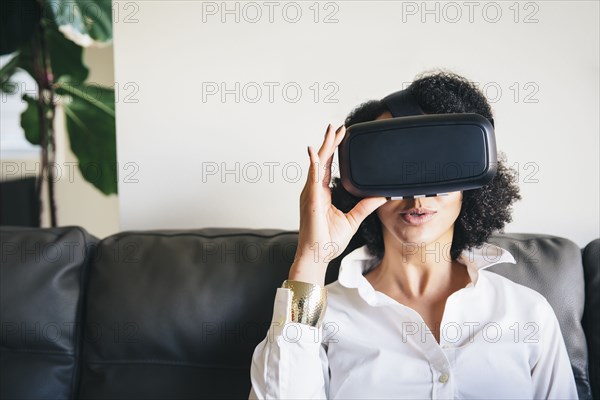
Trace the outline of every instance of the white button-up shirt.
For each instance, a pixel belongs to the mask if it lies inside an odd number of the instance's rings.
[[[417,311],[375,290],[363,275],[380,261],[368,252],[366,245],[351,252],[341,262],[338,280],[328,285],[328,301],[322,325],[319,329],[290,321],[291,289],[277,288],[272,324],[267,336],[254,350],[251,369],[252,388],[249,397],[286,399],[299,398],[385,399],[577,399],[576,384],[557,318],[547,300],[538,292],[485,269],[492,265],[504,262],[515,263],[513,256],[505,249],[487,243],[482,247],[463,252],[457,261],[467,266],[471,282],[448,297],[440,326],[440,340],[439,344]]]

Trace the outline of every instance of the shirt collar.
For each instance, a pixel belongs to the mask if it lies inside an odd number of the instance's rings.
[[[347,254],[342,260],[340,266],[338,280],[341,285],[348,288],[357,288],[362,297],[368,302],[373,305],[378,303],[376,294],[374,289],[368,281],[363,275],[378,264],[380,260],[375,256],[371,255],[367,248],[367,244]],[[481,246],[465,250],[458,256],[457,261],[467,266],[467,270],[472,282],[465,287],[476,287],[480,271],[498,263],[510,263],[517,264],[512,254],[505,249],[489,243],[485,243]]]

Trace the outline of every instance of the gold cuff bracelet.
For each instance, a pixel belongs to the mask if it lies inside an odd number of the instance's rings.
[[[305,324],[316,327],[320,327],[327,303],[327,289],[318,285],[301,281],[289,280],[285,280],[282,285],[282,288],[287,288],[291,290],[292,294],[291,321]]]

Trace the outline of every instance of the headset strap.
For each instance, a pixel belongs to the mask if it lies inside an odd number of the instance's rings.
[[[407,89],[404,89],[393,93],[383,98],[382,100],[394,118],[395,117],[399,117],[419,115],[425,114],[421,108],[414,95]],[[492,118],[487,118],[493,127],[494,127],[494,122]]]
[[[416,100],[416,99],[408,89],[404,89],[393,93],[383,98],[382,100],[394,118],[395,117],[399,117],[419,115],[425,114]]]

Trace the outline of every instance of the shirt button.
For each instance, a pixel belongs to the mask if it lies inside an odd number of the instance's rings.
[[[446,383],[448,381],[449,377],[446,373],[442,374],[439,378],[439,382],[444,383]]]

